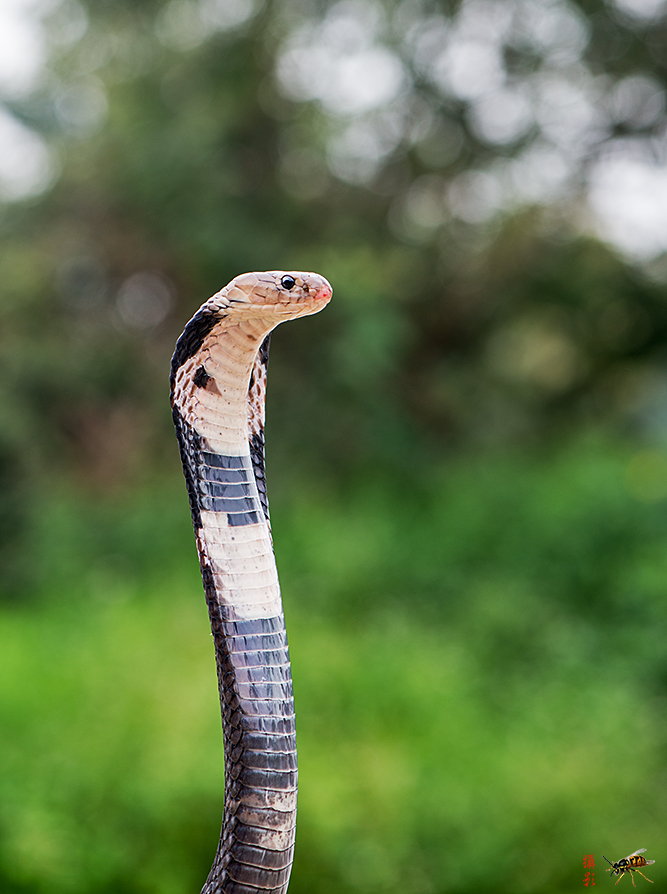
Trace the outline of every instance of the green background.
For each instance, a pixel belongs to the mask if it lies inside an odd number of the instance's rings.
[[[55,6],[47,19],[49,67],[35,91],[4,104],[48,142],[59,172],[43,194],[0,205],[0,724],[0,889],[11,894],[178,894],[200,890],[212,861],[220,823],[223,765],[213,654],[184,486],[168,406],[168,363],[177,335],[198,305],[235,275],[250,269],[316,269],[332,282],[335,298],[323,314],[281,327],[273,336],[267,411],[267,463],[272,524],[291,649],[298,724],[300,793],[292,894],[444,894],[448,892],[563,892],[583,888],[583,855],[595,854],[596,885],[612,885],[601,854],[615,860],[645,846],[656,887],[664,877],[667,801],[666,726],[667,431],[665,427],[667,292],[660,259],[633,264],[579,227],[580,190],[473,221],[450,215],[418,232],[397,225],[397,210],[416,182],[430,187],[521,154],[532,134],[496,147],[474,132],[466,103],[438,93],[408,59],[397,26],[379,36],[414,75],[402,101],[431,128],[403,136],[366,179],[340,177],[327,153],[341,121],[320,102],[286,96],[275,73],[280,53],[300,27],[326,20],[335,4],[288,0],[260,5],[237,26],[191,37],[173,30],[193,4],[87,2]],[[578,62],[609,86],[639,72],[664,85],[667,36],[665,17],[644,24],[594,0],[572,5],[588,36]],[[581,170],[616,137],[663,140],[664,110],[649,123],[619,122],[581,155]],[[387,22],[461,16],[458,3],[351,6],[383,11]],[[96,126],[83,126],[64,100],[92,78],[108,107]],[[134,318],[120,296],[136,273],[148,274],[163,311]],[[504,56],[508,72],[537,79],[546,62],[516,46]]]

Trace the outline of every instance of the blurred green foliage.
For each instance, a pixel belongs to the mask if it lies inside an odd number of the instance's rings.
[[[55,7],[48,22],[49,66],[36,91],[5,104],[46,139],[59,172],[50,190],[32,200],[0,206],[2,456],[16,478],[33,476],[34,464],[69,469],[99,484],[133,480],[171,449],[163,373],[184,320],[209,296],[242,270],[314,269],[331,279],[337,297],[325,315],[287,327],[275,341],[271,388],[274,440],[303,446],[304,461],[346,469],[349,463],[378,458],[402,462],[417,445],[434,456],[446,446],[523,442],[571,425],[612,422],[624,429],[646,428],[660,387],[667,328],[667,300],[660,258],[646,268],[629,265],[578,227],[578,179],[598,155],[622,138],[649,148],[666,119],[663,105],[665,16],[644,26],[599,0],[578,4],[554,0],[552,26],[535,21],[539,40],[532,49],[518,19],[500,41],[507,83],[538,90],[541,79],[555,89],[602,90],[596,125],[580,132],[581,147],[571,151],[571,181],[545,200],[514,203],[487,216],[447,206],[447,185],[462,191],[468,174],[486,176],[544,142],[537,125],[504,142],[481,137],[473,100],[450,95],[421,64],[435,55],[427,36],[474,15],[475,3],[342,3],[179,0],[116,4],[70,1]],[[308,41],[324,40],[329,27],[343,65],[345,49],[390,52],[408,84],[385,109],[331,112],[331,100],[301,98],[285,72],[302,42],[301,67],[317,66],[307,55]],[[652,118],[619,110],[618,89],[633,92],[637,79],[654,87]],[[383,146],[392,127],[399,133],[358,172],[354,154],[340,157],[347,139]]]
[[[603,852],[614,859],[645,845],[659,884],[667,800],[664,729],[667,496],[665,365],[667,297],[664,257],[631,265],[581,225],[585,174],[608,149],[632,143],[662,152],[667,16],[645,22],[602,0],[529,2],[499,43],[503,78],[535,91],[561,82],[599,99],[591,126],[569,150],[570,178],[548,197],[501,206],[486,215],[462,200],[469,177],[491,177],[545,143],[538,119],[509,138],[484,132],[473,99],[438,86],[429,67],[441,36],[475,10],[482,19],[508,4],[205,0],[54,3],[46,21],[48,64],[36,90],[2,104],[43,137],[53,156],[54,182],[40,195],[0,207],[0,889],[9,894],[186,894],[206,878],[218,836],[223,774],[213,654],[167,398],[169,356],[187,318],[234,275],[250,269],[315,269],[333,282],[334,298],[326,313],[281,327],[272,342],[266,429],[272,518],[292,653],[299,732],[300,808],[292,894],[570,891],[583,883],[582,855],[594,852],[600,885]],[[321,41],[308,66],[326,62],[321,29],[338,27],[349,46],[394,54],[406,82],[391,102],[359,114],[335,108],[317,67],[309,69],[322,94],[289,88],[289,65],[310,41]],[[535,44],[519,34],[537,8]]]
[[[300,768],[299,830],[291,891],[306,892],[568,891],[583,883],[583,853],[595,853],[599,875],[602,851],[617,858],[642,845],[658,858],[665,817],[664,719],[665,543],[667,516],[664,502],[646,501],[646,484],[667,490],[667,460],[656,467],[654,455],[582,440],[556,455],[512,453],[485,460],[459,458],[425,473],[315,481],[274,489],[274,533],[288,622],[297,702]],[[159,488],[106,503],[47,492],[31,533],[40,576],[39,602],[5,608],[1,616],[0,707],[5,728],[0,745],[0,878],[3,892],[185,892],[197,889],[209,867],[217,838],[223,780],[216,686],[206,612],[180,483],[171,478]]]

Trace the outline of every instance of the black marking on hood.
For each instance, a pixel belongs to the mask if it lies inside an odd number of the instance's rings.
[[[199,366],[193,377],[193,383],[198,387],[202,388],[206,388],[207,383],[211,378],[206,372],[203,366]]]
[[[202,527],[200,493],[199,494],[197,469],[201,462],[201,438],[197,433],[182,417],[177,407],[174,406],[172,412],[188,494],[194,527],[197,530]]]
[[[198,352],[210,331],[226,316],[218,311],[204,310],[199,310],[187,324],[176,345],[171,364],[171,375],[170,380],[172,388],[178,368]]]
[[[261,430],[250,437],[250,452],[255,480],[261,506],[266,520],[269,521],[269,511],[265,471],[265,467],[264,432]]]
[[[261,506],[266,520],[270,523],[265,466],[265,437],[263,428],[250,436],[249,443],[251,460]],[[257,360],[253,370],[259,365],[263,370],[265,378],[268,368],[271,333],[269,333],[263,341],[258,351]],[[253,381],[252,374],[250,386],[252,389]]]
[[[268,366],[270,345],[271,339],[271,332],[265,338],[260,347],[258,352],[259,360],[265,371],[267,370]]]

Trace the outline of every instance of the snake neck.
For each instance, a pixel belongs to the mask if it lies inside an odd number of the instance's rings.
[[[251,436],[263,427],[268,346],[264,352],[259,350],[273,327],[258,319],[229,324],[223,317],[203,341],[199,349],[182,363],[175,372],[172,390],[172,403],[193,426],[199,436],[205,440],[212,451],[222,454],[238,455],[249,451]]]

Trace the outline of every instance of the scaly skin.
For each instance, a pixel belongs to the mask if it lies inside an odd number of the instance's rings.
[[[216,857],[201,894],[286,894],[292,864],[296,821],[297,767],[292,683],[281,598],[269,524],[264,468],[264,404],[270,331],[282,321],[319,312],[331,299],[331,287],[323,277],[312,273],[273,271],[241,275],[202,305],[180,336],[172,362],[171,402],[187,486],[215,649],[222,717],[225,767],[225,792],[222,830]]]

